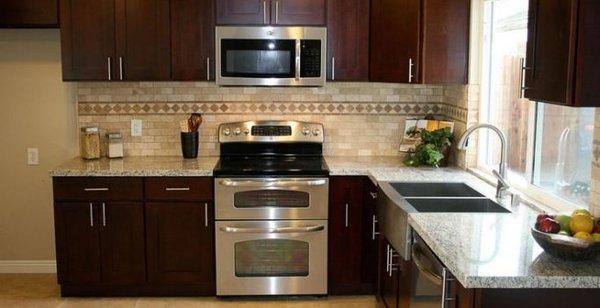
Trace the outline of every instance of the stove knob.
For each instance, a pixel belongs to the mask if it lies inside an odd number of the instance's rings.
[[[223,131],[223,133],[225,136],[229,136],[230,134],[230,130],[229,128],[225,128]]]
[[[309,135],[310,131],[308,127],[303,127],[302,130],[302,134],[305,135]]]
[[[314,136],[318,136],[320,134],[320,130],[318,129],[314,129],[313,132],[312,132]]]
[[[235,135],[240,135],[241,134],[241,130],[239,127],[235,129],[234,132]]]

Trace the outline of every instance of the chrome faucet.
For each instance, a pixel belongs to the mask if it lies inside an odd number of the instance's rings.
[[[484,123],[480,123],[472,126],[467,129],[462,135],[458,144],[458,149],[462,150],[466,150],[469,137],[470,137],[473,132],[481,128],[486,128],[496,132],[499,137],[501,144],[501,153],[500,162],[499,166],[498,171],[494,170],[493,173],[498,180],[496,194],[496,199],[503,199],[507,196],[507,192],[510,187],[507,181],[507,168],[508,146],[506,137],[504,133],[497,127],[491,124]]]

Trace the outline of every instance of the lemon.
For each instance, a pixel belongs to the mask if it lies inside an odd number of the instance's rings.
[[[573,210],[572,216],[579,214],[584,214],[590,216],[591,216],[591,214],[588,210],[582,209],[578,209],[574,211]]]
[[[581,213],[580,214],[576,214],[572,216],[570,221],[569,224],[570,231],[574,234],[581,232],[590,233],[592,232],[593,228],[593,219],[588,215]]]
[[[592,240],[592,235],[591,237],[590,233],[584,232],[578,232],[574,234],[574,237],[579,239],[588,240]]]

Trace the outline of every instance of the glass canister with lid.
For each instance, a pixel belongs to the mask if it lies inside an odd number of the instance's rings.
[[[100,142],[99,127],[81,127],[80,144],[80,154],[83,159],[88,159],[88,160],[100,158]]]

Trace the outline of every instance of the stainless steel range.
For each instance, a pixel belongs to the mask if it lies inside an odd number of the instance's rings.
[[[217,295],[222,296],[251,295],[318,295],[327,293],[327,248],[329,172],[322,156],[323,128],[321,124],[286,121],[262,121],[222,124],[219,129],[221,159],[215,168]]]

